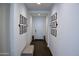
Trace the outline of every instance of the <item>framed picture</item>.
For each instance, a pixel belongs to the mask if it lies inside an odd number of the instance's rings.
[[[57,21],[51,21],[51,25],[50,23],[51,28],[56,28],[57,26]]]
[[[57,35],[57,30],[52,28],[51,30],[51,34],[56,37]]]
[[[26,18],[24,16],[24,24],[26,24]]]
[[[19,27],[20,29],[19,30],[21,35],[22,28],[19,24]]]
[[[25,33],[27,29],[25,25],[24,28],[24,33]]]
[[[57,11],[54,15],[54,20],[57,20]]]
[[[58,12],[54,13],[51,17],[51,21],[57,20],[57,13]]]
[[[27,22],[27,18],[20,14],[20,18],[19,25],[19,33],[22,34],[27,32],[27,26],[28,26]]]
[[[21,24],[24,24],[24,15],[23,18],[23,23]]]
[[[50,28],[51,26],[51,34],[56,37],[57,35],[57,29],[56,29],[58,24],[57,23],[57,12],[55,12],[51,17]]]
[[[22,15],[20,13],[20,22],[18,23],[22,24]]]
[[[23,27],[24,26],[20,25],[20,34],[23,34]]]
[[[54,21],[54,15],[51,16],[51,21]]]

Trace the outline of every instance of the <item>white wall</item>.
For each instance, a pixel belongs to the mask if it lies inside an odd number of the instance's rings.
[[[10,46],[9,41],[9,21],[10,9],[10,5],[8,4],[0,4],[0,55],[9,55],[9,49],[10,47],[9,44]]]
[[[24,49],[25,45],[28,46],[30,43],[31,42],[31,35],[33,34],[31,33],[31,28],[32,26],[31,25],[32,20],[31,17],[28,15],[28,12],[26,6],[24,4],[11,4],[11,18],[10,19],[11,19],[11,24],[10,25],[11,25],[11,29],[10,29],[12,33],[11,33],[11,41],[12,43],[11,43],[11,55],[20,55],[23,49]],[[19,27],[18,24],[19,24],[20,14],[21,14],[27,18],[28,18],[28,28],[27,28],[27,32],[21,35],[19,34]],[[29,16],[29,17],[28,17]]]
[[[48,36],[49,32],[49,27],[48,29],[49,25],[49,22],[48,24],[49,21],[48,22],[49,19],[49,13],[46,17],[46,37],[45,37],[47,44],[48,47],[49,45],[48,46],[49,42],[49,34]]]
[[[58,23],[57,32],[57,37],[55,37],[50,34],[49,33],[50,37],[49,35],[49,43],[50,41],[49,46],[49,47],[53,55],[58,56],[56,55],[62,56],[62,55],[66,56],[73,55],[79,55],[79,25],[78,27],[79,23],[79,4],[55,4],[53,8],[52,9],[51,15],[55,12],[57,12],[57,17],[58,15],[57,19]],[[49,30],[50,32],[50,29]]]

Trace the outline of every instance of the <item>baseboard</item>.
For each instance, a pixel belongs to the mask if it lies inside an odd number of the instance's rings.
[[[49,44],[47,44],[47,47],[49,47]]]
[[[9,56],[9,53],[0,53],[0,56]]]
[[[52,51],[49,45],[48,44],[49,48],[50,52],[51,52],[52,56],[54,56]]]
[[[44,41],[44,39],[33,39],[36,41]]]

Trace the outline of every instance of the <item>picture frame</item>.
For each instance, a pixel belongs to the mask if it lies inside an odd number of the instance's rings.
[[[55,12],[51,17],[51,21],[57,20],[57,12]]]
[[[50,28],[51,26],[51,34],[56,37],[57,37],[57,24],[58,26],[57,21],[57,12],[55,12],[51,17]]]
[[[51,34],[56,37],[57,37],[57,30],[52,28],[51,30]]]
[[[54,15],[54,20],[57,20],[57,11]]]
[[[28,26],[27,22],[27,18],[20,14],[20,19],[18,27],[19,25],[19,34],[22,34],[27,32],[27,24]]]
[[[50,25],[51,27],[52,28],[56,28],[57,26],[57,21],[52,21]]]
[[[22,24],[22,15],[20,13],[20,22],[18,23]]]
[[[24,24],[26,24],[26,18],[24,16]]]

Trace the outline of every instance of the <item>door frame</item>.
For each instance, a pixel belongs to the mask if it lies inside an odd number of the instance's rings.
[[[37,15],[35,16],[32,16],[32,39],[35,40],[35,34],[33,34],[33,17],[36,17],[37,16],[38,17]],[[47,38],[46,37],[46,18],[47,16],[45,14],[44,18],[45,16],[45,36],[44,34],[43,39]],[[38,38],[38,40],[39,40],[39,39]]]

